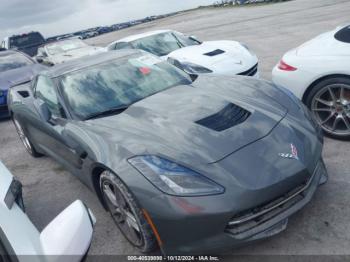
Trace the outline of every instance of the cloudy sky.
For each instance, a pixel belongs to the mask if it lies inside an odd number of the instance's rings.
[[[6,36],[14,34],[32,31],[40,31],[46,37],[59,34],[67,33],[86,28],[102,25],[108,25],[133,19],[142,18],[147,16],[167,13],[196,7],[200,5],[205,5],[212,4],[216,0],[0,0],[0,39]]]

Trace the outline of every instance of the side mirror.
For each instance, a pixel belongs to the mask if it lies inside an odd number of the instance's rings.
[[[198,75],[188,71],[177,59],[175,59],[168,57],[167,61],[171,64],[175,66],[186,73],[187,74],[188,74],[193,82],[198,78]]]
[[[63,261],[70,258],[66,255],[72,256],[73,261],[80,261],[87,253],[91,243],[93,232],[93,227],[96,222],[96,220],[93,214],[80,200],[76,200],[62,212],[51,222],[45,228],[40,235],[40,241],[43,251],[43,255],[54,255],[54,257],[50,257],[50,260]],[[58,256],[66,256],[63,258]]]
[[[45,102],[41,101],[37,107],[40,115],[44,121],[49,122],[51,120],[52,116],[51,111],[50,111],[48,106]]]
[[[198,75],[196,74],[191,73],[185,69],[182,70],[189,75],[193,83],[198,77]]]

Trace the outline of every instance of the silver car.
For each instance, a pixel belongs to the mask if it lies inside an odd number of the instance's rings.
[[[104,52],[104,48],[91,46],[88,45],[80,39],[76,38],[77,39],[69,39],[55,42],[46,44],[38,49],[38,54],[35,58],[37,62],[50,66],[86,56],[87,56],[99,53]]]

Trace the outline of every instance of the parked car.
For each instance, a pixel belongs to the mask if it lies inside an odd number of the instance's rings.
[[[132,25],[128,22],[123,23],[117,24],[111,26],[113,30],[119,30],[130,27]]]
[[[201,75],[194,81],[184,72],[155,56],[141,50],[122,50],[109,52],[72,61],[53,67],[37,76],[31,84],[20,85],[10,89],[9,101],[12,117],[22,142],[31,155],[37,157],[43,154],[53,157],[90,187],[98,196],[127,240],[143,252],[147,252],[155,248],[157,243],[165,254],[191,254],[210,253],[273,235],[285,229],[290,216],[310,201],[319,185],[327,181],[327,171],[322,159],[323,138],[319,129],[312,120],[307,109],[292,95],[268,82],[249,77],[225,77]]]
[[[63,35],[56,37],[56,41],[60,41],[70,39],[75,39],[79,37],[80,36],[77,36],[73,34],[65,34],[67,35]]]
[[[102,26],[104,27],[100,27],[96,30],[98,34],[102,34],[111,32],[112,30],[112,28],[108,26]]]
[[[326,134],[335,138],[344,139],[350,139],[350,26],[340,27],[332,31],[323,34],[286,53],[273,70],[272,75],[273,81],[277,84],[283,86],[291,91],[306,104],[311,111],[313,116]]]
[[[14,36],[4,38],[4,39],[1,44],[1,47],[7,49],[15,49],[27,54],[27,55],[32,56],[36,56],[38,47],[45,43],[45,40],[43,36],[38,32],[30,32],[30,33],[18,35],[12,35]]]
[[[38,49],[38,54],[35,58],[37,62],[50,66],[57,64],[63,63],[70,60],[79,58],[85,56],[94,54],[104,52],[104,48],[91,46],[87,45],[86,43],[79,39],[75,38],[76,39],[71,39],[59,41],[47,44],[43,46]]]
[[[9,117],[9,114],[7,106],[7,97],[8,89],[13,85],[25,82],[29,82],[34,75],[45,68],[43,66],[39,65],[31,58],[25,54],[18,51],[10,50],[0,52],[0,119],[5,117]]]
[[[96,31],[88,31],[84,33],[84,39],[89,38],[91,38],[99,35],[100,34]]]
[[[209,73],[219,75],[227,75],[231,76],[235,75],[258,76],[258,57],[245,45],[235,41],[210,41],[202,42],[194,37],[189,37],[179,32],[168,30],[159,30],[131,36],[110,43],[107,48],[109,50],[116,50],[128,48],[140,49],[161,57],[191,75],[207,74]]]
[[[42,261],[80,261],[88,251],[92,239],[93,229],[96,220],[92,212],[79,200],[75,201],[55,218],[40,232],[36,228],[29,219],[24,211],[24,205],[22,197],[22,186],[20,182],[14,178],[0,161],[0,228],[1,232],[0,237],[0,261],[28,261],[30,255],[30,260],[36,261],[35,256]]]

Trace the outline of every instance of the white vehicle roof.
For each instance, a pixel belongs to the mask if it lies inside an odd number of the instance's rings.
[[[130,42],[139,39],[154,35],[155,35],[168,32],[173,32],[173,30],[154,30],[156,31],[152,31],[144,33],[133,35],[126,37],[116,41],[114,42]]]

